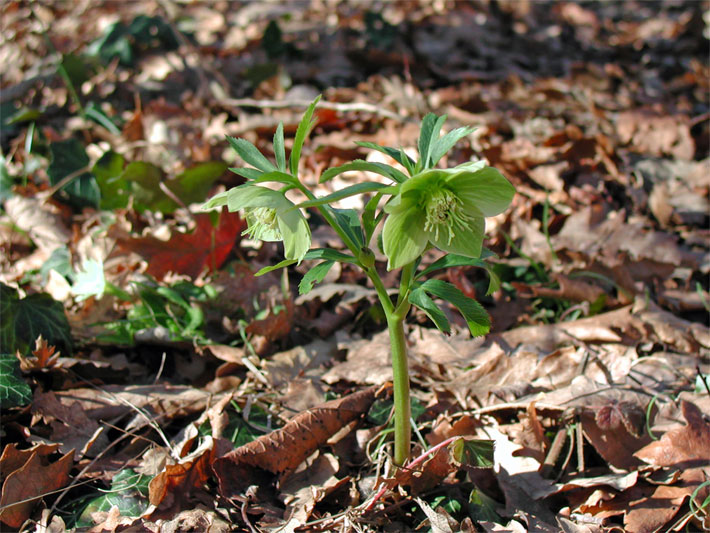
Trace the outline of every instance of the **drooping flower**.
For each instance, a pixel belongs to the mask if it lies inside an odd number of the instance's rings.
[[[215,196],[202,207],[207,210],[226,205],[230,211],[243,210],[247,223],[247,228],[242,234],[248,234],[251,238],[271,242],[284,241],[284,255],[286,259],[301,261],[310,248],[311,234],[307,221],[301,211],[282,192],[250,184],[245,184]]]
[[[388,269],[397,269],[417,259],[425,250],[429,243],[444,251],[471,257],[480,256],[485,228],[485,217],[497,215],[506,209],[512,200],[515,188],[494,168],[485,166],[481,161],[451,169],[430,169],[414,176],[402,184],[398,193],[385,208],[388,213],[383,230],[383,247],[388,260]]]

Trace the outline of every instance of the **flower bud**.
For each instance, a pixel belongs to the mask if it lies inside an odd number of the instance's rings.
[[[375,263],[375,256],[371,249],[366,246],[361,247],[358,259],[361,264],[366,268],[372,268]]]

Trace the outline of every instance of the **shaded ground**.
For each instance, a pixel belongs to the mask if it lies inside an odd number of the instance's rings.
[[[8,531],[45,525],[97,531],[318,531],[644,531],[710,528],[709,254],[709,131],[708,2],[386,2],[173,3],[135,2],[2,3],[2,168],[0,392],[3,401],[0,518]],[[501,170],[518,190],[511,209],[489,221],[486,244],[503,287],[488,297],[485,270],[454,268],[440,276],[481,302],[493,317],[493,332],[484,339],[471,339],[462,320],[452,311],[453,336],[441,335],[423,314],[412,313],[408,327],[417,445],[411,470],[394,471],[386,459],[391,451],[388,340],[375,292],[358,271],[337,265],[313,291],[299,297],[297,286],[314,261],[256,278],[253,273],[282,259],[279,246],[243,240],[244,221],[226,212],[213,221],[198,208],[210,194],[241,182],[226,166],[242,166],[223,136],[243,136],[271,157],[273,131],[283,121],[289,145],[306,104],[322,92],[317,125],[303,152],[302,177],[319,196],[372,177],[355,171],[318,186],[322,170],[358,158],[379,161],[355,140],[414,149],[420,120],[429,111],[449,116],[446,127],[478,126],[441,164],[453,166],[478,156]],[[313,216],[313,246],[339,247],[336,235]],[[363,209],[356,199],[343,206]]]

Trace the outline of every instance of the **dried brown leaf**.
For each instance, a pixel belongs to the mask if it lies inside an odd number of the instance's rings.
[[[221,493],[227,497],[239,492],[249,480],[244,479],[244,467],[254,467],[275,474],[293,470],[344,426],[357,419],[368,410],[378,393],[379,387],[375,386],[332,401],[297,415],[283,427],[240,447],[217,459],[213,467],[219,481]]]
[[[39,447],[32,450],[30,455],[24,464],[7,475],[3,483],[0,501],[0,520],[8,526],[17,529],[29,518],[36,503],[39,498],[56,490],[65,487],[69,481],[69,473],[74,463],[74,452],[70,451],[54,462],[49,459],[47,447]]]

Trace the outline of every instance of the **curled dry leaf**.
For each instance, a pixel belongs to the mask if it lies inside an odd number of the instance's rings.
[[[213,466],[216,475],[219,481],[220,491],[225,497],[230,497],[249,484],[249,480],[244,478],[244,473],[253,467],[275,474],[293,470],[340,429],[358,418],[368,410],[378,394],[380,387],[374,386],[339,399],[333,400],[295,416],[285,426],[236,449],[217,459]]]
[[[204,486],[211,474],[211,466],[215,458],[226,451],[230,442],[223,439],[214,439],[208,436],[198,448],[184,457],[176,464],[166,465],[164,469],[152,479],[149,485],[149,500],[151,505],[171,508],[182,505],[193,491]],[[195,437],[192,442],[182,448],[187,449],[197,441]]]
[[[5,477],[0,498],[0,521],[11,528],[18,529],[29,518],[38,499],[44,495],[66,486],[69,481],[69,473],[74,463],[74,452],[70,451],[52,463],[49,457],[56,450],[57,446],[40,445],[21,452],[11,442],[4,451],[0,463],[3,467],[2,472]],[[7,466],[15,468],[8,474]]]
[[[686,468],[693,465],[707,465],[710,460],[710,422],[707,421],[698,407],[690,401],[682,400],[681,405],[682,413],[687,423],[685,426],[667,431],[659,440],[653,442],[636,452],[635,456],[650,464],[662,467]]]

